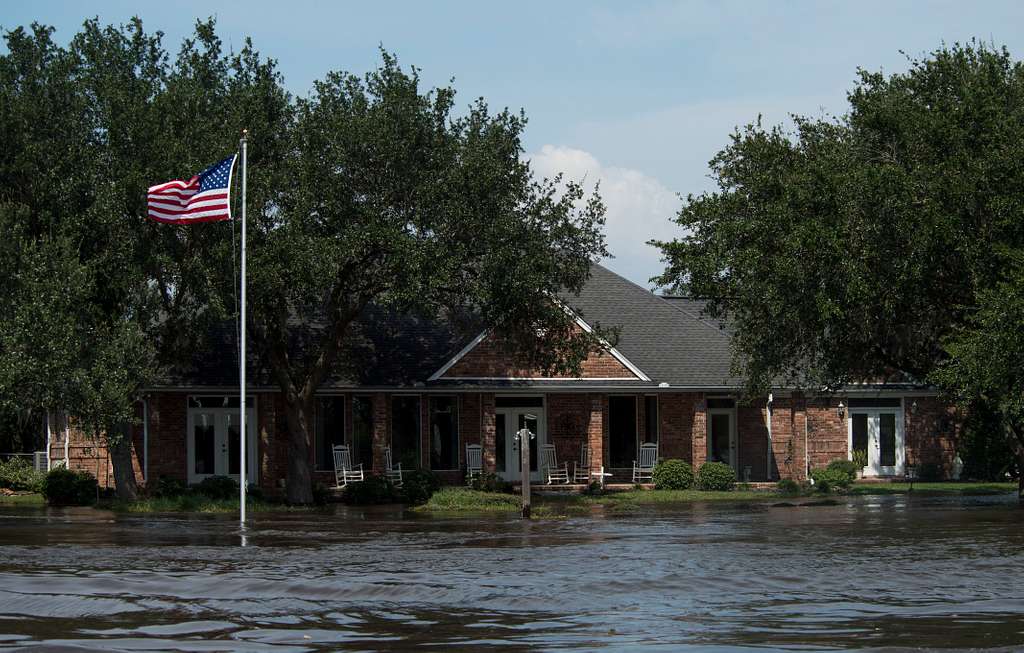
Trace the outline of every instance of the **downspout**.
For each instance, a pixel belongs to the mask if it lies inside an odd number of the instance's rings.
[[[66,412],[64,416],[65,422],[64,454],[64,465],[65,469],[69,469],[69,451],[70,429],[70,419]]]
[[[805,401],[804,408],[804,412],[805,422],[804,426],[805,446],[805,478],[810,478],[809,459],[808,436],[809,431],[807,407]]]
[[[766,480],[772,481],[772,466],[771,466],[773,451],[772,416],[773,393],[769,393],[767,400],[765,409],[768,445],[766,455]]]
[[[142,400],[143,404],[143,481],[148,485],[149,476],[148,471],[148,445],[149,427],[148,404],[148,396],[143,396]]]
[[[51,414],[48,409],[45,416],[46,438],[46,455],[47,471],[50,471],[51,467],[50,461],[51,457],[52,436],[51,419]]]

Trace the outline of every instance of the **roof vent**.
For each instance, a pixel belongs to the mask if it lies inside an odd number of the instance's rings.
[[[657,386],[660,388],[666,388],[670,387],[668,382],[662,382]]]

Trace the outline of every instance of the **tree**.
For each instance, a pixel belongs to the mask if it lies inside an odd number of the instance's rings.
[[[981,289],[978,294],[978,306],[964,325],[960,326],[945,344],[950,357],[933,372],[932,378],[966,405],[981,404],[998,416],[999,436],[1009,444],[1017,459],[1019,497],[1024,501],[1024,455],[1024,328],[1024,251],[1008,255],[1014,262],[1009,278],[996,284],[993,288]]]
[[[0,401],[12,408],[67,409],[87,433],[104,438],[110,451],[119,496],[132,499],[136,492],[130,445],[119,426],[134,419],[134,405],[140,390],[192,347],[205,325],[228,314],[209,278],[231,275],[230,225],[205,225],[203,232],[152,224],[145,220],[145,187],[199,168],[234,148],[234,137],[245,124],[265,128],[264,152],[274,152],[275,125],[288,117],[288,101],[271,61],[261,61],[248,43],[238,55],[223,56],[211,21],[197,23],[195,38],[186,40],[173,66],[161,44],[161,34],[147,35],[137,19],[122,28],[105,27],[88,20],[66,48],[54,43],[51,28],[38,25],[5,33],[8,53],[0,57],[0,132],[4,146],[0,155],[0,274],[6,280],[0,291]]]
[[[599,342],[594,334],[583,333],[551,298],[559,291],[578,292],[588,275],[591,260],[606,254],[602,237],[603,207],[596,194],[584,202],[582,187],[570,182],[564,194],[557,191],[558,180],[534,180],[520,142],[525,117],[506,111],[494,113],[479,99],[461,116],[454,112],[455,90],[450,87],[421,91],[418,70],[402,70],[394,57],[382,51],[383,65],[363,77],[333,72],[317,83],[312,96],[298,101],[287,154],[275,178],[251,187],[254,224],[250,259],[251,327],[286,401],[289,438],[287,498],[292,503],[312,502],[310,463],[315,391],[346,353],[354,323],[370,309],[384,307],[445,317],[467,312],[499,334],[510,350],[541,369],[574,369]],[[301,353],[291,345],[302,338]],[[306,323],[297,328],[293,316]]]
[[[911,60],[908,72],[888,76],[862,71],[848,98],[849,112],[840,117],[814,119],[795,117],[795,132],[749,124],[711,162],[719,190],[688,198],[675,221],[689,233],[673,242],[657,242],[668,268],[658,281],[709,299],[708,312],[728,322],[734,331],[735,366],[756,391],[778,383],[831,388],[853,381],[896,379],[924,382],[937,366],[957,354],[944,343],[978,311],[979,293],[1004,279],[1008,261],[1006,249],[1024,245],[1022,143],[1024,139],[1024,68],[1006,52],[974,43],[935,50],[927,59]]]

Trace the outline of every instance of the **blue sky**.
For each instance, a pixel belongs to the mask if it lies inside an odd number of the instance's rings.
[[[378,43],[398,54],[401,63],[419,66],[427,83],[440,84],[453,77],[464,103],[483,95],[493,107],[523,108],[530,119],[524,144],[537,172],[550,175],[559,170],[591,182],[600,179],[608,210],[609,267],[642,284],[661,269],[657,251],[643,244],[649,237],[670,238],[679,233],[670,220],[680,206],[679,196],[711,189],[707,164],[735,126],[763,117],[769,123],[784,122],[788,114],[842,113],[857,67],[894,72],[907,68],[903,52],[919,55],[940,45],[975,37],[1007,46],[1018,58],[1024,50],[1024,2],[879,2],[860,0],[856,2],[479,2],[200,2],[148,3],[94,0],[90,3],[37,1],[2,5],[0,23],[5,29],[35,21],[55,25],[59,37],[68,38],[86,17],[98,15],[103,22],[120,23],[137,13],[150,30],[163,30],[172,53],[197,17],[216,16],[223,41],[237,47],[248,34],[263,53],[278,59],[290,90],[301,95],[328,70],[366,71],[378,64]]]

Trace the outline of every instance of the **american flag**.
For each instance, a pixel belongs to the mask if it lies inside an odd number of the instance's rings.
[[[164,223],[186,224],[227,220],[231,218],[229,196],[233,166],[237,155],[231,155],[194,176],[187,181],[174,180],[148,188],[148,217],[153,220]]]

